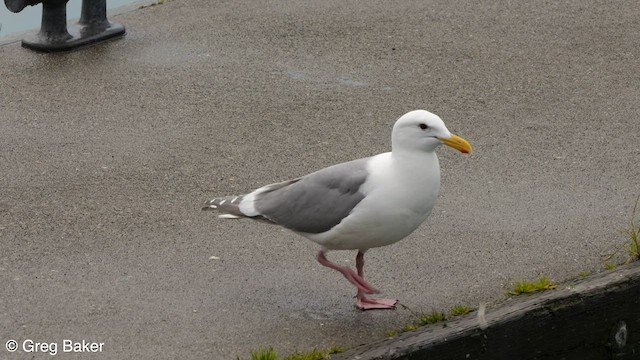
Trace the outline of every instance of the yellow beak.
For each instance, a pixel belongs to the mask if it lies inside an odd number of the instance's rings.
[[[466,140],[456,135],[452,134],[450,138],[440,138],[439,140],[446,145],[458,150],[463,153],[471,153],[472,148],[469,142]]]

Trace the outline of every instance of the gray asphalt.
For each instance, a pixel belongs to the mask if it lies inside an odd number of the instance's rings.
[[[0,358],[31,358],[20,349],[11,356],[3,347],[8,339],[61,343],[64,339],[105,343],[103,352],[90,358],[247,358],[251,350],[271,345],[281,354],[331,345],[354,346],[384,337],[385,332],[414,319],[409,310],[361,312],[354,308],[354,289],[338,274],[315,262],[316,245],[290,232],[256,222],[221,220],[199,208],[213,196],[243,193],[262,185],[299,176],[332,164],[389,151],[391,126],[398,116],[420,107],[441,115],[451,131],[471,141],[475,152],[469,157],[441,147],[442,191],[431,218],[410,237],[392,246],[369,251],[366,271],[370,282],[414,311],[445,310],[458,303],[471,305],[503,298],[506,283],[544,273],[558,282],[602,267],[602,257],[622,244],[635,198],[640,192],[640,5],[634,2],[584,1],[549,2],[349,1],[176,1],[110,16],[128,28],[124,39],[68,54],[37,54],[12,43],[0,47],[0,232]],[[329,258],[346,265],[354,265],[355,252],[333,252]]]

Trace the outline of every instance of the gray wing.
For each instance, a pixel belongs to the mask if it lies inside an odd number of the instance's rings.
[[[361,185],[366,181],[368,174],[366,167],[369,158],[365,158],[332,166],[300,178],[283,183],[283,186],[275,187],[257,195],[254,203],[257,211],[270,221],[295,231],[310,233],[319,233],[327,231],[342,221],[365,196],[360,191]]]

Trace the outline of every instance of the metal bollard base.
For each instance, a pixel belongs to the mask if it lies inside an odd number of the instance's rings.
[[[67,30],[70,36],[65,39],[53,38],[42,32],[29,36],[22,40],[22,46],[36,51],[45,52],[54,52],[69,51],[75,49],[92,45],[116,37],[125,36],[125,27],[118,23],[107,22],[102,24],[95,25],[90,24],[86,25],[80,23],[68,26]]]

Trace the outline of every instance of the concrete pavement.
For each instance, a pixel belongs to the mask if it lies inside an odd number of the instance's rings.
[[[533,277],[543,273],[558,281],[601,267],[601,257],[625,241],[619,230],[627,226],[635,197],[640,193],[640,62],[640,7],[632,2],[571,1],[558,3],[375,1],[277,2],[176,0],[109,17],[127,26],[126,38],[68,54],[37,54],[21,48],[17,43],[0,46],[0,282],[0,344],[12,339],[62,343],[63,339],[105,343],[103,352],[91,358],[246,358],[252,349],[271,345],[280,353],[334,345],[353,346],[379,339],[414,318],[408,310],[360,313],[353,306],[354,290],[340,275],[315,263],[316,245],[288,231],[258,223],[220,220],[200,210],[202,202],[214,196],[246,192],[260,185],[302,175],[328,165],[390,150],[390,128],[397,117],[419,107],[439,114],[451,130],[473,143],[474,155],[465,157],[447,147],[439,150],[443,175],[441,197],[430,219],[410,237],[393,246],[369,251],[367,267],[370,282],[415,311],[445,310],[458,303],[472,305],[502,297],[509,279]],[[355,253],[333,252],[330,258],[353,266]],[[0,358],[31,358],[20,349],[11,355],[0,346]]]

